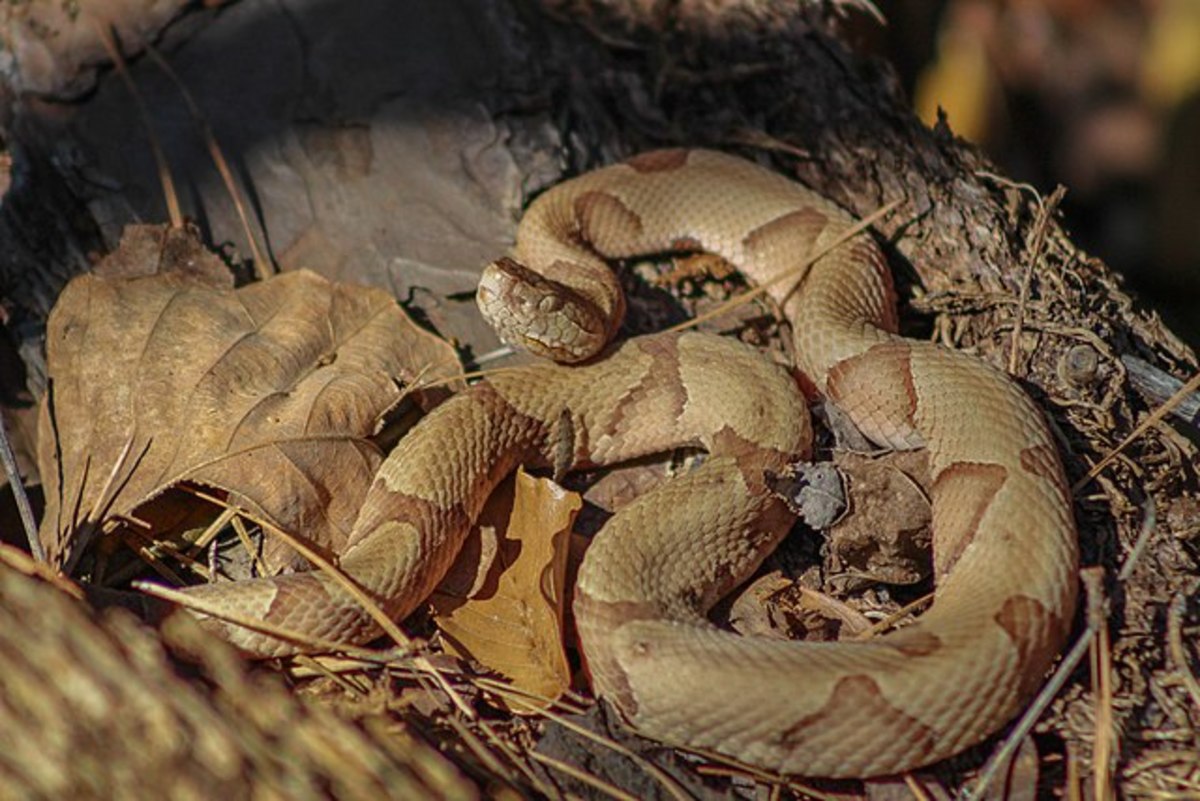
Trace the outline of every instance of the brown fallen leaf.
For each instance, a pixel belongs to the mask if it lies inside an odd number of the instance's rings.
[[[391,296],[380,290],[333,283],[311,272],[297,271],[235,289],[226,267],[187,232],[144,225],[127,230],[120,247],[91,273],[76,278],[64,289],[47,323],[47,364],[51,385],[39,411],[39,465],[48,500],[39,535],[54,565],[74,562],[91,533],[110,531],[168,488],[187,482],[230,492],[232,502],[327,551],[341,548],[381,457],[368,438],[376,433],[382,416],[402,399],[400,384],[409,385],[421,372],[427,381],[461,372],[452,347],[413,324]],[[267,560],[283,563],[281,546]]]
[[[459,656],[472,659],[510,680],[515,687],[535,698],[555,699],[569,688],[571,675],[563,645],[563,613],[565,574],[571,526],[583,503],[577,494],[566,491],[551,480],[531,477],[522,470],[503,484],[492,495],[460,558],[431,600],[448,649]]]

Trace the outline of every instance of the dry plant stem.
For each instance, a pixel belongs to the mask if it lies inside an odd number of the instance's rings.
[[[1130,550],[1118,575],[1118,581],[1123,582],[1129,579],[1156,526],[1157,516],[1157,506],[1152,495],[1147,495],[1143,505],[1143,518],[1138,537],[1133,546]]]
[[[837,5],[845,5],[848,7],[855,8],[872,18],[875,22],[881,26],[887,26],[887,20],[885,16],[871,0],[838,0]]]
[[[903,203],[903,199],[898,199],[883,206],[845,230],[842,235],[807,259],[788,270],[781,272],[769,281],[763,283],[720,304],[710,311],[669,328],[665,332],[674,332],[692,329],[701,324],[720,317],[741,306],[746,304],[763,295],[772,287],[794,278],[796,283],[787,294],[792,295],[802,284],[808,269],[823,257],[864,231]]]
[[[1168,610],[1168,644],[1171,658],[1175,663],[1183,684],[1197,710],[1200,711],[1200,683],[1190,669],[1188,655],[1186,651],[1182,634],[1183,618],[1188,596],[1188,592],[1180,592],[1174,596]]]
[[[265,258],[259,246],[255,228],[251,226],[244,199],[239,189],[210,124],[184,83],[171,66],[152,45],[146,44],[146,51],[179,90],[195,122],[199,125],[211,158],[219,173],[234,206],[250,248],[257,279],[262,280],[276,272],[272,263]]]
[[[516,351],[512,346],[505,345],[475,357],[474,362],[477,366],[482,367],[488,363],[514,355]]]
[[[637,801],[637,797],[630,794],[613,785],[598,778],[570,764],[534,751],[530,751],[529,755],[533,760],[569,776],[579,781],[611,798],[621,801]]]
[[[1008,765],[1023,739],[1028,735],[1037,721],[1083,658],[1088,653],[1097,634],[1104,626],[1104,596],[1102,587],[1103,569],[1098,567],[1091,567],[1080,570],[1080,576],[1085,588],[1087,599],[1087,627],[1024,713],[987,762],[974,783],[961,789],[957,796],[960,801],[968,801],[984,797],[986,790],[1001,769]]]
[[[487,723],[479,719],[474,710],[436,666],[420,653],[415,653],[415,649],[410,639],[362,589],[331,563],[292,535],[265,521],[255,520],[264,529],[282,540],[312,563],[315,567],[327,573],[360,604],[382,629],[397,645],[407,649],[412,655],[413,664],[430,677],[466,719],[477,723],[489,737],[507,751],[507,746],[495,734]],[[329,650],[353,652],[342,645],[336,645],[331,649],[322,646],[322,650]],[[257,624],[248,628],[261,630]],[[453,724],[458,725],[458,721],[450,717]]]
[[[801,148],[781,139],[774,137],[758,128],[739,128],[732,132],[730,136],[726,138],[724,144],[747,147],[790,155],[795,159],[803,161],[812,160],[813,156],[809,150]]]
[[[282,540],[312,563],[315,567],[328,573],[359,603],[394,642],[412,651],[411,640],[360,587],[319,554],[291,535],[266,521],[254,519],[256,523]],[[185,595],[157,585],[139,582],[134,587],[145,592],[239,625],[293,642],[308,643],[322,650],[341,651],[348,653],[370,653],[365,649],[358,649],[331,641],[308,638],[286,630],[274,631],[275,627],[260,620],[238,616],[236,620],[227,614],[203,607]],[[474,711],[431,662],[421,654],[413,654],[414,664],[434,678],[438,685],[469,720],[477,717]]]
[[[380,627],[396,644],[407,648],[413,646],[410,639],[357,584],[330,562],[297,538],[268,522],[258,520],[259,525],[276,537],[282,540],[317,568],[328,574],[366,610]]]
[[[932,592],[907,604],[895,612],[873,623],[864,631],[851,638],[855,640],[866,640],[883,633],[905,617],[933,601],[934,597]]]
[[[220,513],[206,528],[187,551],[186,555],[194,560],[198,554],[209,546],[215,539],[224,526],[232,522],[237,516],[237,510],[231,507],[226,507]]]
[[[149,450],[152,441],[148,440],[144,448],[133,461],[124,477],[120,478],[123,469],[128,461],[133,448],[134,438],[131,433],[113,465],[106,480],[91,509],[89,509],[82,520],[79,517],[79,503],[81,502],[87,477],[87,470],[82,474],[75,505],[73,509],[71,528],[76,539],[75,547],[63,568],[64,574],[71,575],[74,571],[93,538],[100,532],[103,519],[115,502],[117,497]]]
[[[216,536],[218,532],[236,516],[236,510],[227,507],[220,514],[185,551],[175,551],[170,554],[178,559],[195,574],[206,581],[212,580],[212,572],[209,566],[198,564],[197,556]],[[102,581],[108,586],[119,585],[132,578],[142,567],[136,562],[131,562],[111,574],[94,577],[92,581]],[[163,550],[168,550],[165,543],[159,542],[149,547],[148,552],[151,559],[157,559]],[[195,493],[200,497],[211,500],[199,493]],[[139,551],[139,555],[146,556]]]
[[[1172,375],[1130,354],[1122,354],[1117,363],[1123,369],[1138,392],[1152,402],[1159,403],[1172,396],[1183,383]],[[1194,426],[1200,427],[1200,395],[1194,393],[1182,400],[1172,412],[1174,416]]]
[[[1045,202],[1037,196],[1038,212],[1030,239],[1024,273],[1022,278],[1010,343],[1008,369],[1009,374],[1017,375],[1018,362],[1020,350],[1020,341],[1023,331],[1026,307],[1033,273],[1044,251],[1046,235],[1052,216],[1066,194],[1066,188],[1059,185]]]
[[[259,548],[255,548],[251,537],[247,529],[240,516],[235,515],[231,521],[231,525],[237,537],[251,558],[255,569],[259,575],[268,575],[269,571],[262,560]]]
[[[1093,609],[1095,601],[1090,592],[1088,598],[1088,619],[1098,616],[1101,624],[1097,627],[1090,651],[1090,671],[1095,705],[1093,743],[1093,800],[1104,801],[1115,797],[1112,779],[1112,756],[1116,746],[1116,733],[1113,723],[1111,643],[1107,626],[1103,625],[1104,611]]]
[[[6,426],[0,416],[0,455],[25,532],[31,553],[38,562],[46,562],[45,553],[38,535],[37,525],[33,513],[8,436]]]
[[[354,598],[389,637],[399,646],[413,648],[411,640],[395,622],[391,620],[375,601],[352,580],[318,553],[290,534],[267,522],[256,520],[264,529],[285,542],[316,567],[329,575],[350,595]],[[475,712],[434,665],[425,656],[414,653],[413,658],[414,664],[428,673],[468,720],[476,720],[477,716]]]
[[[129,527],[124,534],[124,542],[129,548],[138,552],[146,562],[152,563],[165,557],[170,557],[179,561],[183,567],[206,581],[212,581],[212,572],[207,564],[203,564],[192,554],[181,549],[173,542],[153,539],[151,534]],[[104,583],[110,586],[119,583],[119,579],[105,575],[97,570],[91,578],[93,583]],[[175,583],[181,583],[172,570],[167,572]]]
[[[297,654],[293,658],[297,664],[305,666],[315,674],[327,679],[341,688],[349,695],[364,700],[368,694],[367,689],[344,675],[328,669],[317,660],[306,654]]]
[[[1072,487],[1072,492],[1077,493],[1101,472],[1106,467],[1130,444],[1139,437],[1149,428],[1159,422],[1172,411],[1175,407],[1192,393],[1200,388],[1200,372],[1189,380],[1170,398],[1158,407],[1108,454],[1089,470],[1087,474]]]
[[[509,700],[519,699],[528,705],[532,702],[543,704],[545,708],[559,707],[562,712],[569,714],[582,714],[586,713],[586,708],[576,694],[568,689],[563,697],[555,699],[529,692],[498,680],[482,676],[471,678],[471,682],[478,688]],[[567,695],[576,696],[568,699]]]
[[[1068,801],[1083,801],[1082,790],[1082,782],[1080,766],[1080,761],[1068,743],[1066,754],[1066,794]]]
[[[396,647],[369,650],[365,655],[344,654],[335,656],[330,654],[308,654],[303,663],[294,659],[287,667],[287,673],[291,678],[300,679],[324,676],[327,672],[334,673],[360,672],[369,669],[386,668],[391,675],[401,678],[415,678],[424,674],[415,669],[397,662],[410,658],[408,652]],[[456,675],[451,668],[446,668],[442,671],[448,675]],[[320,665],[319,669],[313,665]]]
[[[507,781],[511,782],[513,777],[512,771],[499,760],[467,725],[457,718],[451,716],[447,718],[447,722],[455,731],[462,743],[466,745],[467,749],[486,765],[491,772]],[[428,692],[428,688],[419,677],[418,681]],[[494,738],[494,734],[489,728],[485,730]]]
[[[689,801],[692,797],[688,792],[663,770],[626,747],[615,741],[589,730],[570,720],[548,709],[537,708],[525,699],[515,696],[510,700],[526,705],[530,713],[538,715],[555,722],[573,732],[607,748],[631,760],[649,775],[660,783],[668,794],[679,801]]]
[[[128,72],[126,63],[115,40],[112,28],[94,20],[94,26],[118,73],[128,88],[147,134],[152,153],[156,163],[172,228],[181,229],[184,223],[176,189],[171,171],[160,143],[154,132],[147,109],[134,81]]]
[[[554,793],[553,788],[548,787],[527,764],[515,747],[507,740],[499,736],[487,722],[476,718],[475,723],[484,733],[491,744],[509,758],[512,767],[522,774],[535,790],[546,797],[553,797]],[[473,753],[488,765],[495,774],[512,782],[512,771],[506,768],[467,724],[455,717],[449,717],[448,721]],[[418,675],[418,681],[428,692],[427,676]]]
[[[315,649],[344,652],[366,658],[371,654],[369,650],[356,648],[337,642],[308,636],[265,622],[261,619],[223,611],[199,601],[184,593],[163,585],[139,580],[131,585],[139,591],[209,616],[223,620],[291,642],[299,643]]]
[[[144,563],[148,564],[159,576],[172,585],[181,585],[185,583],[181,576],[161,561],[159,556],[149,545],[137,545],[134,550]],[[193,567],[194,572],[198,568]]]
[[[788,788],[798,795],[823,801],[842,801],[843,796],[824,793],[784,776],[764,772],[750,766],[740,765],[711,764],[697,766],[696,771],[704,776],[725,777],[735,778],[747,781],[751,780],[769,786],[774,797],[776,789]],[[713,762],[730,761],[717,754]],[[703,752],[694,752],[699,755],[706,756]]]
[[[905,773],[903,777],[905,784],[914,798],[918,801],[930,801],[929,795],[925,791],[921,784],[915,778],[911,773]]]

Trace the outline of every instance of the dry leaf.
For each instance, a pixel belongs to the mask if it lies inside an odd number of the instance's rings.
[[[381,457],[368,438],[376,432],[381,416],[402,398],[398,382],[409,383],[423,370],[426,379],[458,374],[460,368],[450,346],[413,324],[390,296],[381,290],[332,283],[311,272],[298,271],[235,289],[223,264],[188,233],[155,227],[128,229],[120,247],[92,273],[75,278],[62,292],[47,325],[47,364],[51,382],[39,419],[39,465],[48,500],[40,536],[54,564],[65,564],[79,548],[77,531],[107,530],[169,487],[185,482],[223,489],[241,506],[327,550],[343,544]]]
[[[570,670],[563,646],[563,592],[571,526],[582,504],[578,495],[565,490],[551,480],[534,478],[519,470],[515,482],[507,481],[492,495],[462,555],[447,580],[432,597],[436,620],[452,652],[476,661],[509,679],[515,687],[537,698],[556,699],[570,686]],[[494,531],[491,559],[486,544],[490,538],[479,533],[490,528]]]

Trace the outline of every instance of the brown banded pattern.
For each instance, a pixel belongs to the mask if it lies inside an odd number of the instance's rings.
[[[753,572],[783,535],[790,518],[762,480],[809,443],[803,403],[786,373],[741,345],[701,335],[634,341],[599,355],[624,313],[623,299],[606,261],[686,247],[715,253],[757,282],[769,282],[839,239],[854,221],[828,199],[751,162],[716,152],[673,150],[652,153],[567,181],[537,198],[522,220],[510,260],[539,276],[537,292],[525,293],[501,261],[484,272],[478,299],[485,316],[503,323],[502,337],[583,366],[526,368],[502,374],[435,409],[389,456],[340,566],[401,617],[443,573],[494,481],[520,461],[542,465],[573,451],[578,465],[604,464],[685,444],[708,448],[705,463],[629,504],[594,538],[578,574],[574,612],[593,687],[645,735],[670,743],[715,750],[768,769],[822,776],[856,777],[903,772],[943,759],[987,737],[1018,713],[1063,645],[1075,605],[1077,548],[1069,497],[1051,435],[1037,408],[1012,380],[974,358],[896,335],[894,292],[881,252],[870,237],[860,233],[809,266],[795,294],[783,280],[769,291],[792,327],[796,357],[806,385],[828,395],[870,438],[895,448],[927,447],[933,477],[935,598],[915,623],[871,640],[819,643],[743,638],[713,626],[705,616],[722,595]],[[197,589],[208,599],[291,626],[357,642],[371,632],[359,613],[318,573]],[[226,636],[259,653],[283,652],[257,635],[225,629]],[[560,283],[587,303],[542,296]],[[563,449],[555,434],[569,433],[575,446]],[[431,515],[414,497],[445,512]],[[562,319],[535,315],[565,309]],[[587,305],[602,319],[583,319]],[[531,317],[532,335],[519,329]]]
[[[791,324],[803,383],[834,401],[874,442],[895,448],[928,447],[933,475],[934,559],[938,584],[934,603],[916,624],[874,641],[836,644],[762,643],[714,630],[704,619],[711,587],[726,584],[727,570],[693,567],[688,581],[673,578],[645,553],[686,549],[701,566],[725,558],[742,567],[750,562],[732,541],[657,532],[648,537],[611,531],[597,538],[581,570],[576,612],[596,691],[611,699],[643,733],[671,742],[711,748],[767,767],[816,775],[859,776],[907,770],[945,757],[980,740],[1015,715],[1061,647],[1075,601],[1076,542],[1068,496],[1053,442],[1038,410],[1009,379],[973,358],[896,336],[895,294],[883,254],[869,236],[860,233],[804,270],[794,294],[785,280],[770,291]],[[672,150],[650,153],[562,184],[538,199],[522,221],[522,231],[544,231],[551,210],[597,194],[620,202],[609,231],[599,231],[600,215],[593,215],[588,243],[576,243],[588,256],[611,259],[685,248],[712,252],[739,268],[751,281],[768,282],[839,239],[854,221],[833,203],[784,177],[737,158],[713,152]],[[624,625],[606,610],[635,607],[642,611]],[[661,620],[645,619],[646,608],[662,608]],[[637,227],[618,220],[637,216]]]

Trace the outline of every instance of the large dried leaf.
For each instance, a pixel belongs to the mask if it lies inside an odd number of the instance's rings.
[[[128,232],[118,250],[92,273],[73,280],[63,292],[47,323],[47,362],[51,383],[39,422],[39,464],[48,500],[40,538],[58,565],[68,560],[75,535],[87,519],[103,528],[116,519],[132,517],[139,506],[180,481],[210,486],[230,492],[241,506],[325,548],[336,549],[344,542],[381,455],[368,439],[401,396],[400,386],[424,371],[426,379],[455,374],[460,369],[450,346],[413,324],[387,292],[333,283],[304,270],[233,289],[226,269],[187,233],[144,227]]]
[[[570,686],[570,670],[563,646],[563,605],[566,565],[571,526],[582,504],[581,498],[547,479],[537,479],[519,470],[514,483],[506,482],[492,496],[455,567],[432,598],[436,620],[445,637],[449,651],[478,662],[510,680],[515,687],[537,698],[556,699]]]

